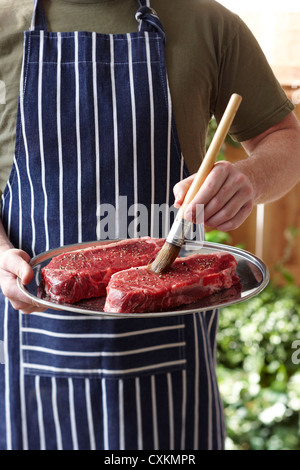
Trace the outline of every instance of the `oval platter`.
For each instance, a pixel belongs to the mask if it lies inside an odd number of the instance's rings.
[[[83,300],[75,304],[68,304],[56,302],[52,300],[43,293],[40,286],[41,279],[40,276],[41,269],[51,261],[53,257],[71,251],[109,243],[106,241],[95,241],[93,242],[70,245],[51,250],[40,254],[32,259],[30,263],[34,272],[34,277],[31,283],[24,286],[19,278],[18,285],[23,293],[42,308],[75,312],[79,314],[92,315],[107,317],[130,318],[151,317],[190,314],[200,310],[205,311],[224,307],[247,300],[259,294],[267,285],[270,278],[270,274],[266,265],[258,258],[254,255],[244,250],[226,245],[208,242],[200,242],[186,241],[181,249],[180,256],[185,257],[195,253],[211,254],[217,251],[222,251],[230,254],[234,256],[237,262],[237,274],[240,279],[240,284],[212,295],[192,304],[182,306],[171,311],[167,311],[140,313],[111,313],[103,311],[105,297]]]

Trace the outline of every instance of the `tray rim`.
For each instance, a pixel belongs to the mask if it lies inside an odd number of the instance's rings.
[[[190,314],[200,311],[205,311],[224,308],[234,304],[246,301],[262,292],[268,284],[270,280],[270,273],[268,267],[260,258],[248,251],[237,247],[211,242],[203,242],[187,240],[182,247],[196,252],[202,249],[206,249],[220,252],[226,252],[248,261],[257,267],[262,275],[262,281],[259,286],[253,289],[247,294],[240,298],[235,299],[215,305],[205,306],[198,308],[193,307],[194,303],[181,310],[156,312],[134,313],[121,313],[107,312],[83,308],[75,304],[61,304],[42,299],[30,293],[19,277],[17,279],[18,286],[22,293],[38,304],[42,307],[46,307],[45,310],[49,308],[59,311],[65,311],[92,316],[115,318],[140,318],[159,317],[174,316]],[[43,252],[35,256],[30,260],[30,264],[33,269],[38,267],[43,262],[49,260],[53,257],[63,253],[116,242],[122,239],[116,240],[99,240],[66,245]]]

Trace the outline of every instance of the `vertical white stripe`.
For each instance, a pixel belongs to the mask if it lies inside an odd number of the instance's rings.
[[[150,140],[151,162],[151,223],[150,221],[151,227],[151,236],[153,236],[154,224],[154,213],[155,191],[155,166],[154,143],[154,108],[153,89],[153,85],[151,63],[151,58],[150,49],[149,36],[148,32],[145,32],[146,46],[147,69],[148,73],[149,98],[150,100]]]
[[[203,320],[200,312],[199,314],[199,319],[201,327],[202,342],[203,346],[204,354],[205,367],[207,376],[208,390],[207,389],[208,397],[208,416],[207,431],[208,437],[207,435],[208,443],[208,450],[212,450],[212,400],[211,379],[210,366],[207,354],[207,344],[206,337],[204,329]]]
[[[61,430],[60,425],[58,412],[57,401],[57,391],[56,378],[52,376],[51,380],[52,390],[52,398],[51,396],[52,404],[53,416],[56,434],[57,450],[61,450],[63,449],[62,440]]]
[[[9,315],[8,309],[9,301],[5,296],[4,324],[4,334],[3,338],[4,342],[4,348],[5,382],[5,411],[6,433],[6,442],[7,450],[12,450],[12,436],[11,423],[10,402],[10,381],[9,379],[10,375],[10,371],[9,369],[10,365],[9,361],[10,357],[8,353],[8,313]]]
[[[57,33],[57,126],[58,148],[59,172],[59,207],[60,229],[60,245],[63,246],[64,244],[64,226],[63,222],[64,218],[64,208],[63,185],[63,167],[62,146],[61,123],[61,33]]]
[[[96,46],[96,34],[97,33],[93,32],[92,37],[92,52],[93,74],[93,88],[94,110],[94,116],[95,138],[95,146],[96,168],[96,217],[100,217],[100,160],[99,137],[99,126],[98,103],[97,80],[97,69]],[[100,223],[97,222],[97,232],[96,234],[98,240],[101,236]]]
[[[22,201],[21,184],[19,168],[16,159],[14,160],[17,175],[18,185],[18,197],[19,209],[18,213],[19,217],[19,248],[22,249]]]
[[[128,45],[128,52],[129,74],[130,90],[131,98],[132,120],[133,145],[133,172],[134,194],[134,202],[135,208],[137,208],[138,200],[138,185],[137,162],[137,142],[136,109],[135,94],[133,73],[132,50],[132,44],[131,35],[127,33]],[[134,232],[134,236],[137,237],[137,221],[135,221]],[[135,212],[135,218],[137,215]]]
[[[102,400],[103,420],[103,424],[104,450],[109,450],[108,428],[108,424],[107,405],[106,386],[106,382],[104,378],[101,379],[102,393]]]
[[[217,309],[213,309],[211,315],[210,313],[210,317],[207,329],[208,336],[210,339],[211,335],[211,331],[212,325],[214,321],[217,311]],[[213,353],[214,361],[216,361],[216,340],[213,345],[211,345],[211,346]],[[214,338],[216,339],[216,337]],[[205,313],[206,315],[206,312]]]
[[[78,442],[76,424],[75,404],[74,399],[74,394],[73,379],[69,378],[68,380],[69,392],[69,397],[70,415],[71,427],[71,431],[73,446],[73,450],[78,450]]]
[[[167,380],[168,392],[169,412],[169,449],[173,451],[175,446],[174,441],[174,409],[173,398],[172,381],[171,374],[167,372]]]
[[[5,209],[5,200],[3,196],[3,193],[1,197],[0,211],[0,215],[3,216]]]
[[[7,233],[8,238],[10,238],[11,222],[12,203],[13,195],[11,190],[11,186],[9,180],[7,183],[9,190],[10,197],[9,198],[8,214],[8,218]]]
[[[20,104],[21,125],[26,159],[26,170],[29,183],[30,187],[31,197],[31,213],[30,218],[31,216],[32,234],[32,251],[34,257],[35,255],[36,231],[35,227],[34,216],[34,212],[35,202],[33,186],[30,172],[29,157],[28,146],[26,132],[25,124],[24,107],[24,90],[25,86],[24,81],[24,64],[25,50],[24,48],[23,55],[23,62],[21,76]],[[25,48],[25,44],[24,47]]]
[[[22,430],[23,450],[28,450],[28,441],[27,420],[26,397],[25,386],[25,378],[23,362],[23,348],[22,350],[23,343],[22,320],[23,314],[19,310],[19,346],[20,368],[20,378],[19,376],[20,384],[20,402]]]
[[[33,12],[30,28],[31,31],[35,30],[35,23],[36,15],[36,11],[38,0],[34,0],[33,11]]]
[[[181,158],[180,173],[180,180],[184,179],[183,178],[184,168],[184,158],[182,154],[181,153]]]
[[[216,376],[213,372],[212,376],[213,386],[213,392],[215,397],[216,403],[215,409],[216,417],[216,431],[218,447],[220,451],[223,447],[222,437],[223,429],[222,418],[221,403],[219,403],[219,394],[217,381]],[[211,337],[211,331],[212,325],[217,314],[217,310],[215,308],[210,315],[210,318],[207,330],[209,340]],[[216,365],[216,340],[213,345],[209,344],[213,353],[213,360],[214,362],[213,367],[217,366]]]
[[[76,129],[77,151],[77,186],[78,208],[78,243],[82,242],[82,205],[81,182],[81,150],[80,127],[80,110],[79,87],[79,62],[78,39],[78,31],[76,31],[74,36],[75,44],[75,95],[76,117]]]
[[[169,84],[167,88],[168,90],[168,127],[167,148],[167,163],[166,174],[167,172],[166,181],[166,207],[169,207],[170,201],[170,174],[171,152],[171,143],[172,121],[172,105],[169,87]],[[168,217],[166,217],[165,228],[164,227],[165,232],[165,236],[167,236],[169,229],[169,222]]]
[[[34,212],[34,194],[29,165],[29,159],[27,139],[25,127],[24,106],[24,91],[25,87],[24,78],[25,43],[24,42],[23,55],[20,85],[20,106],[21,126],[25,152],[26,160],[26,171],[30,186],[31,196],[31,213],[32,235],[32,247],[33,257],[35,254],[35,235]],[[27,416],[23,367],[23,357],[21,352],[22,340],[22,334],[21,323],[22,315],[19,311],[19,345],[20,351],[19,355],[20,359],[20,397],[21,419],[23,447],[24,450],[28,450]],[[22,249],[22,202],[21,198],[22,192],[19,169],[16,161],[16,169],[18,177],[19,203],[19,245]],[[6,385],[6,393],[8,390],[8,395],[6,398],[6,410],[9,409],[9,374],[5,377]],[[10,414],[9,416],[9,424],[7,429],[8,437],[8,449],[11,445],[11,433]],[[6,297],[5,302],[5,312],[8,313],[8,301]],[[7,367],[8,369],[9,359],[7,354]],[[10,215],[8,222],[10,226]]]
[[[140,386],[140,380],[137,376],[135,379],[136,403],[137,415],[137,446],[138,450],[143,450],[143,442],[142,421],[141,401]]]
[[[197,328],[196,313],[193,314],[194,338],[195,363],[195,373],[194,377],[195,385],[194,394],[195,392],[194,413],[194,442],[193,449],[198,451],[199,441],[199,348],[198,335]]]
[[[115,172],[115,197],[116,219],[115,223],[116,229],[116,238],[119,238],[119,167],[118,162],[119,158],[118,143],[118,130],[117,111],[116,88],[115,78],[114,49],[114,40],[113,35],[110,35],[110,52],[111,56],[110,61],[111,76],[112,94],[113,118],[114,140],[114,150]]]
[[[182,418],[181,439],[181,450],[184,450],[185,448],[186,426],[186,415],[187,395],[187,390],[186,375],[186,371],[185,368],[182,372],[182,413],[181,411]]]
[[[153,428],[153,432],[154,450],[158,450],[159,448],[158,432],[157,415],[156,391],[155,388],[155,377],[153,374],[151,377],[151,388],[152,408],[152,414]]]
[[[264,237],[265,215],[265,205],[263,204],[258,204],[256,207],[256,232],[255,249],[255,253],[257,257],[262,258],[264,257]]]
[[[87,416],[88,425],[90,442],[90,449],[92,450],[96,450],[95,436],[94,429],[93,417],[92,406],[91,394],[90,387],[90,380],[86,378],[85,381],[85,394],[86,398]]]
[[[40,377],[36,375],[35,380],[35,391],[37,403],[37,408],[38,424],[40,440],[40,450],[45,450],[46,448],[45,438],[45,434],[43,418],[43,409],[40,391]]]
[[[47,195],[45,179],[45,161],[44,154],[43,131],[43,121],[42,96],[43,74],[43,61],[44,39],[44,31],[40,31],[40,37],[39,60],[38,85],[38,122],[39,142],[40,148],[41,170],[41,179],[42,187],[44,198],[44,219],[45,241],[45,251],[49,250],[49,239],[47,215],[48,202]]]
[[[118,383],[119,385],[119,449],[124,451],[125,447],[125,431],[124,412],[124,403],[123,390],[123,386],[124,384],[122,379],[120,379]]]

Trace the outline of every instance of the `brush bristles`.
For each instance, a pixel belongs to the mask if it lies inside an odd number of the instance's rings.
[[[149,270],[155,273],[159,274],[166,270],[174,261],[178,256],[181,248],[180,246],[176,246],[167,242],[165,242],[165,243],[155,259],[152,263],[148,265]]]

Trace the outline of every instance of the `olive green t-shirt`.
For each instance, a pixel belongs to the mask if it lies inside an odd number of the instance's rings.
[[[244,99],[231,129],[231,135],[239,141],[245,141],[259,134],[278,122],[290,112],[293,108],[273,74],[258,44],[246,26],[240,19],[213,0],[152,0],[151,5],[157,12],[165,29],[167,40],[165,54],[175,117],[182,151],[190,171],[195,172],[204,156],[207,126],[212,115],[219,119],[223,113],[230,96],[234,92],[241,94]],[[29,29],[32,13],[33,0],[0,0],[0,191],[3,190],[10,173],[13,160],[18,92],[23,50],[23,31]],[[135,19],[135,13],[138,7],[138,0],[43,0],[49,31],[95,31],[101,33],[123,33],[137,31],[138,25]]]

